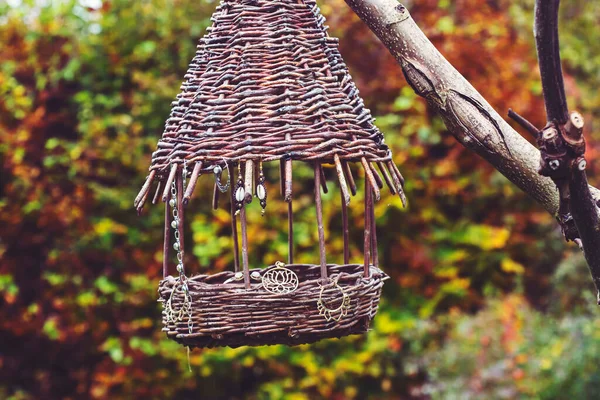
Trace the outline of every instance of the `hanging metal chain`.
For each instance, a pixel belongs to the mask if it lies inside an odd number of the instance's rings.
[[[192,298],[189,289],[183,261],[183,250],[181,245],[179,229],[181,222],[179,215],[177,186],[175,180],[171,187],[171,198],[168,204],[171,206],[173,219],[171,223],[174,233],[175,242],[172,246],[176,252],[177,260],[177,271],[179,274],[179,281],[175,283],[168,301],[165,306],[168,321],[177,322],[182,320],[186,314],[188,318],[188,332],[192,333],[193,324],[192,317]],[[173,296],[176,291],[182,291],[184,299],[183,304],[179,310],[175,311],[172,306],[172,300]],[[182,176],[183,187],[185,188],[187,175],[187,162],[184,161]]]

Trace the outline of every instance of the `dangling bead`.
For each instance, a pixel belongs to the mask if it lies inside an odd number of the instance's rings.
[[[172,198],[172,199],[169,200],[169,204],[171,207],[175,207],[176,205],[176,200]]]
[[[179,251],[180,248],[179,243],[178,244],[177,242],[173,244],[173,247],[175,251]]]
[[[244,201],[245,196],[245,191],[244,187],[238,187],[235,194],[236,201],[239,203]]]
[[[242,167],[241,169],[242,162],[240,162],[238,169],[239,173],[238,174],[238,178],[236,186],[235,195],[236,207],[238,211],[243,207],[245,198],[245,192],[244,183],[242,177]]]
[[[256,189],[256,195],[260,202],[262,208],[261,215],[264,216],[265,212],[267,196],[267,193],[265,185],[265,179],[263,170],[262,161],[260,161],[259,166],[259,176],[258,183]]]
[[[263,184],[259,183],[257,186],[256,190],[257,196],[259,200],[264,200],[266,197],[266,190]]]
[[[177,220],[173,220],[171,223],[171,227],[174,229],[177,229],[179,225]]]

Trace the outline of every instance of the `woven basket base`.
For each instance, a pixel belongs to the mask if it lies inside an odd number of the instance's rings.
[[[297,273],[299,284],[293,292],[285,294],[274,294],[266,290],[260,280],[251,280],[251,289],[246,289],[243,281],[224,282],[234,277],[234,272],[223,272],[213,275],[199,275],[187,279],[191,301],[190,313],[182,313],[180,318],[167,318],[167,311],[163,311],[163,329],[168,337],[186,346],[195,347],[217,347],[222,346],[237,347],[245,345],[253,346],[278,344],[295,345],[310,343],[326,338],[337,338],[348,335],[365,333],[377,311],[383,282],[388,276],[377,268],[371,265],[369,278],[363,277],[363,265],[356,264],[342,265],[328,265],[328,281],[322,282],[320,274],[320,266],[292,264],[284,267]],[[180,279],[170,276],[159,283],[160,300],[166,305],[171,298],[170,308],[177,314],[184,305],[184,296]],[[340,306],[345,296],[347,304],[346,313],[332,312],[329,321],[317,305],[320,298],[327,309],[334,310]],[[264,276],[265,272],[276,267],[272,266],[266,269],[253,269]]]

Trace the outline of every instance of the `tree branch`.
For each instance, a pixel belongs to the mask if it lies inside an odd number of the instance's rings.
[[[583,135],[584,120],[582,116],[575,111],[569,115],[566,101],[559,49],[558,14],[560,0],[536,0],[534,30],[537,51],[547,115],[547,124],[541,132],[537,140],[540,147],[542,158],[540,173],[551,178],[558,188],[560,197],[559,216],[566,239],[577,241],[583,249],[597,292],[597,300],[600,305],[600,213],[597,202],[592,197],[586,177],[585,142]],[[574,229],[564,228],[574,224]]]
[[[552,215],[556,217],[559,207],[559,197],[555,186],[551,179],[539,175],[537,171],[540,163],[540,152],[500,117],[486,101],[472,86],[438,51],[416,24],[405,7],[395,0],[344,0],[379,38],[399,63],[408,82],[417,94],[425,98],[441,115],[449,130],[459,142],[485,159],[511,181],[537,201]],[[594,198],[600,200],[600,190],[591,188]]]
[[[568,118],[568,112],[564,87],[562,70],[561,66],[559,48],[558,21],[558,12],[560,0],[536,0],[535,11],[534,33],[544,96],[547,117],[549,122],[555,122],[561,124],[567,123]]]
[[[407,81],[417,94],[425,98],[428,102],[441,116],[449,130],[460,143],[481,156],[511,181],[537,201],[553,216],[559,217],[559,194],[553,180],[538,173],[538,169],[544,165],[540,152],[506,123],[471,85],[439,52],[418,27],[405,7],[395,0],[345,0],[355,13],[360,17],[385,45],[401,66]],[[536,38],[541,45],[538,50],[549,64],[544,66],[542,73],[544,93],[548,93],[546,103],[549,120],[565,124],[568,120],[558,48],[557,18],[558,0],[546,0],[552,3],[550,11],[541,7],[536,7]],[[583,171],[569,187],[581,191],[584,186],[590,195],[571,199],[578,210],[573,213],[573,219],[581,221],[575,225],[583,232],[600,228],[592,217],[598,218],[598,214],[589,214],[600,201],[600,191],[587,185],[587,180]],[[597,232],[588,236],[588,241],[581,238],[584,248],[588,248],[586,258],[593,272],[595,284],[600,284],[597,279],[595,263],[600,263],[600,244],[595,242],[600,239]],[[532,134],[537,135],[539,131],[531,124],[514,112],[510,116]],[[552,34],[550,44],[543,43],[548,31]],[[547,26],[543,24],[548,15],[552,15]],[[582,220],[581,215],[587,215],[587,221]],[[565,231],[566,221],[560,221]],[[600,274],[600,266],[596,269]]]

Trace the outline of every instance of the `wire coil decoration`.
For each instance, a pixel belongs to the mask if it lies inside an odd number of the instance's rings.
[[[348,314],[350,307],[350,297],[338,283],[339,275],[328,284],[322,285],[320,284],[321,288],[318,301],[317,302],[317,307],[320,315],[324,316],[324,317],[328,322],[333,320],[334,321],[339,322],[342,318]],[[325,290],[330,287],[337,289],[341,293],[342,297],[340,304],[337,308],[333,309],[328,308],[324,302],[323,297]]]
[[[275,267],[265,272],[262,277],[262,283],[265,290],[274,294],[289,294],[293,292],[298,288],[299,280],[295,272],[285,267],[284,263],[279,261],[275,263]]]
[[[293,292],[298,288],[299,282],[299,278],[295,272],[285,267],[284,262],[277,261],[274,268],[269,269],[261,276],[260,272],[254,270],[250,276],[253,280],[262,282],[262,287],[268,292],[274,294],[289,294]],[[243,273],[237,272],[234,276],[226,280],[224,284],[230,283],[243,280]]]

